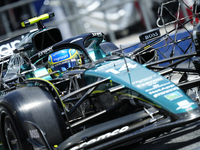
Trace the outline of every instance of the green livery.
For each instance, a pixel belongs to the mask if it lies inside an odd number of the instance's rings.
[[[123,58],[117,60],[101,63],[97,65],[93,68],[86,71],[85,73],[85,77],[98,77],[105,78],[110,77],[112,81],[125,86],[126,87],[131,89],[134,91],[136,91],[142,95],[149,101],[154,104],[159,106],[175,114],[181,113],[189,111],[198,107],[182,90],[169,80],[158,74],[148,69],[142,65],[128,58],[126,58],[127,66],[126,65]]]

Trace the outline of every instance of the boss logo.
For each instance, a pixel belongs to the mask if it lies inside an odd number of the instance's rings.
[[[34,130],[29,130],[30,137],[33,139],[40,138],[39,134],[37,129],[32,129]]]
[[[143,33],[139,35],[140,40],[142,43],[147,42],[147,41],[160,36],[160,32],[159,29],[160,28],[156,29]]]
[[[156,32],[153,33],[148,35],[145,35],[145,39],[148,40],[156,37],[160,35]]]

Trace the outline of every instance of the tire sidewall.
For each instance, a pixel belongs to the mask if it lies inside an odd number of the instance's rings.
[[[33,149],[31,143],[27,142],[28,136],[28,132],[25,127],[24,121],[29,121],[34,123],[38,125],[45,134],[45,138],[46,137],[50,146],[58,145],[59,144],[69,137],[68,132],[67,134],[66,126],[64,118],[61,114],[61,112],[53,96],[44,87],[26,87],[9,93],[3,97],[0,101],[0,132],[3,144],[6,144],[3,126],[5,116],[8,115],[11,119],[14,127],[17,134],[18,140],[22,148],[22,150]]]
[[[33,149],[30,143],[29,145],[28,142],[23,142],[28,140],[27,139],[28,135],[24,136],[25,131],[23,131],[24,128],[22,126],[16,119],[16,117],[12,116],[14,115],[12,114],[16,112],[10,113],[12,112],[7,108],[4,106],[0,105],[0,131],[1,139],[4,149],[5,150],[9,150],[8,143],[7,145],[5,134],[4,128],[5,118],[8,117],[9,117],[12,124],[13,129],[14,127],[15,136],[16,134],[18,144],[20,149],[23,150],[27,150],[27,149],[31,150]],[[19,133],[24,133],[22,134],[17,134]]]

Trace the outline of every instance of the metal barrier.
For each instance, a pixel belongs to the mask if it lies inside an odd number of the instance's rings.
[[[71,32],[71,36],[77,35],[85,32],[81,22],[80,23],[80,18],[81,18],[90,14],[96,11],[102,11],[104,14],[104,19],[107,25],[107,27],[108,33],[112,42],[114,42],[116,39],[115,35],[113,30],[111,30],[109,25],[109,21],[106,17],[105,9],[106,10],[108,9],[112,6],[102,6],[94,10],[86,12],[83,14],[78,13],[77,8],[73,2],[72,0],[57,0],[63,8],[64,14],[65,12],[65,17],[61,19],[52,21],[47,23],[46,25],[49,26],[57,26],[61,24],[62,23],[70,23],[70,28],[68,32]],[[27,1],[20,1],[6,5],[2,7],[0,7],[0,16],[7,34],[0,36],[0,40],[16,36],[20,34],[25,33],[35,28],[35,26],[32,26],[15,31],[11,31],[10,27],[8,24],[7,17],[6,19],[5,11],[16,7],[23,7],[23,6],[28,4],[31,11],[31,15],[35,17],[36,12],[34,7],[32,3],[37,0],[31,0]],[[146,5],[144,4],[146,0],[123,0],[113,4],[112,7],[116,7],[125,4],[125,3],[138,1],[141,9],[142,15],[144,19],[146,30],[150,30],[152,28],[150,22],[149,17],[148,19]]]
[[[20,7],[24,5],[27,5],[28,4],[30,12],[31,12],[31,15],[35,15],[36,14],[35,9],[32,4],[32,2],[37,1],[35,0],[31,0],[27,1],[20,1],[6,5],[2,7],[0,7],[0,15],[2,22],[4,29],[5,27],[6,34],[2,36],[0,36],[1,41],[2,40],[6,38],[11,38],[9,37],[20,35],[18,34],[13,34],[15,33],[11,31],[11,27],[9,25],[8,19],[5,13],[5,11],[18,7]],[[21,35],[21,33],[23,32],[19,31]]]

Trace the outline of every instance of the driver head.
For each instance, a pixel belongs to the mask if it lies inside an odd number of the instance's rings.
[[[77,50],[73,49],[63,49],[61,50],[56,52],[49,55],[48,59],[48,63],[52,70],[54,71],[58,71],[58,70],[62,72],[67,70],[67,68],[69,68],[81,65],[82,63],[81,58]]]

